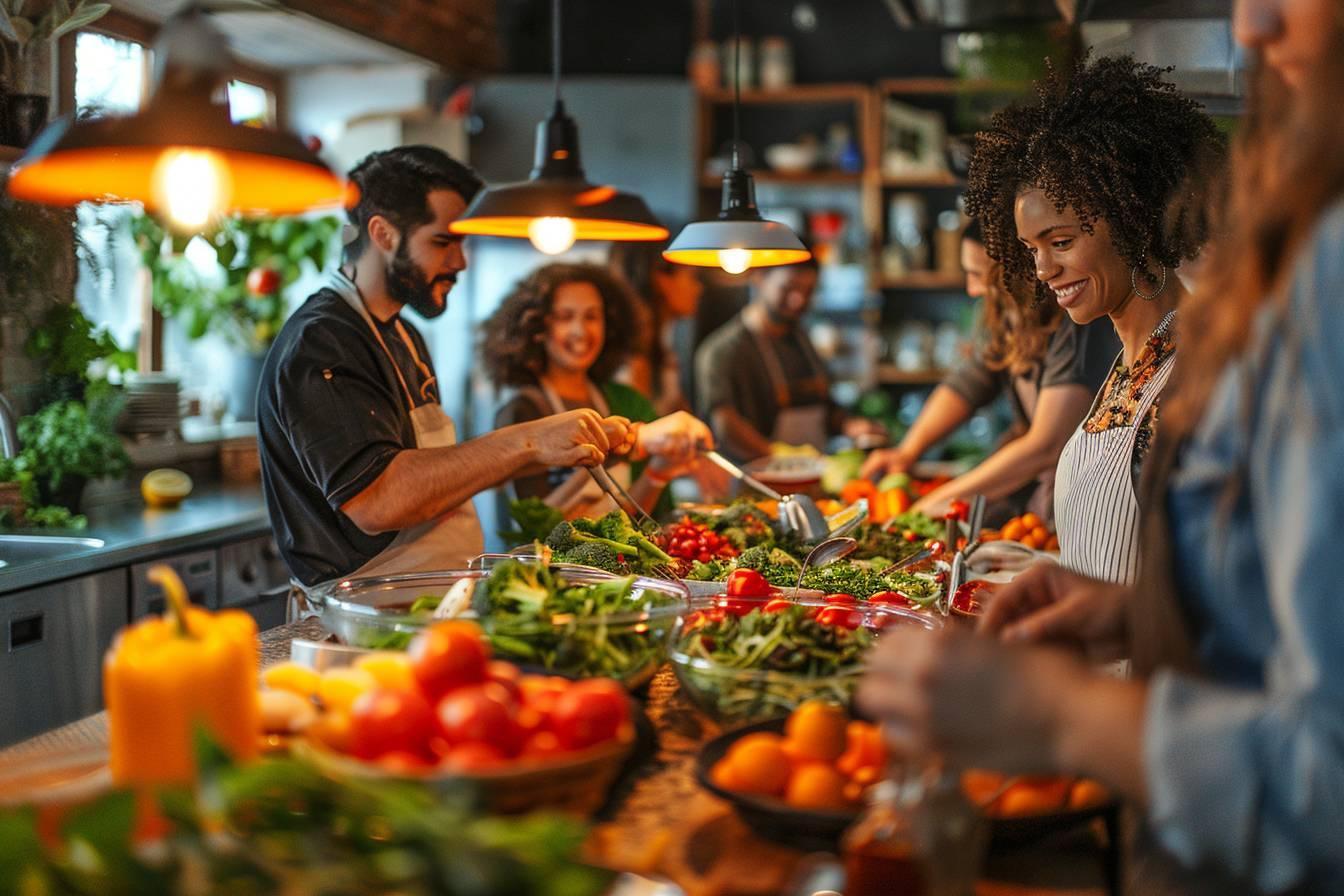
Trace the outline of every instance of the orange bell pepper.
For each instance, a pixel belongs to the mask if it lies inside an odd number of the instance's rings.
[[[255,622],[243,611],[227,610],[215,613],[189,606],[183,584],[167,566],[151,568],[149,578],[164,588],[169,602],[169,615],[148,619],[122,631],[104,659],[104,687],[109,719],[110,762],[113,779],[118,785],[163,785],[192,783],[196,772],[193,745],[194,728],[200,724],[236,759],[249,759],[257,755],[260,718],[257,690],[259,663]]]
[[[846,483],[841,492],[841,498],[844,504],[852,504],[861,499],[873,496],[877,491],[875,483],[865,478],[857,478]]]

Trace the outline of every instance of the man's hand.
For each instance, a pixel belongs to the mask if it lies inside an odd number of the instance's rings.
[[[545,467],[596,466],[604,461],[613,443],[624,444],[630,426],[629,421],[619,417],[604,418],[594,410],[585,408],[569,411],[520,424],[535,453],[535,463]]]
[[[889,474],[906,472],[918,458],[912,457],[899,446],[893,448],[877,450],[870,453],[861,468],[860,477],[877,480]]]
[[[1125,606],[1132,592],[1127,587],[1091,579],[1052,563],[1043,562],[1031,567],[995,593],[979,625],[979,630],[1008,642],[1051,643],[1083,649],[1090,658],[1097,661],[1121,659],[1128,655],[1130,642]]]

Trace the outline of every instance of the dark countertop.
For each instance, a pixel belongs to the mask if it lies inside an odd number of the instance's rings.
[[[136,563],[192,549],[268,534],[270,525],[259,485],[206,485],[197,488],[179,507],[171,509],[149,509],[138,500],[91,508],[87,513],[89,524],[85,530],[63,534],[102,539],[106,543],[100,548],[72,546],[68,553],[33,562],[13,563],[0,569],[0,594]],[[0,559],[6,559],[4,548],[0,545]],[[4,530],[4,534],[20,534],[13,530]],[[35,534],[26,529],[22,534]]]

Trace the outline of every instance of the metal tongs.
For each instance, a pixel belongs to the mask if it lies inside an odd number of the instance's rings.
[[[784,531],[799,534],[804,541],[813,542],[826,538],[831,534],[829,522],[811,497],[801,494],[783,495],[752,476],[714,450],[702,450],[702,456],[748,486],[779,502],[779,522]]]
[[[949,615],[952,600],[966,578],[967,561],[970,555],[980,546],[979,533],[984,514],[986,501],[984,495],[976,495],[972,500],[967,527],[969,541],[965,548],[956,551],[951,562],[951,568],[944,592],[937,604],[939,612],[944,616]],[[955,546],[961,525],[953,517],[948,522],[948,547]]]
[[[609,472],[604,466],[598,465],[587,468],[594,481],[615,504],[642,527],[651,527],[656,531],[660,526]],[[652,567],[653,573],[659,577],[670,580],[680,579],[679,572],[660,562]]]

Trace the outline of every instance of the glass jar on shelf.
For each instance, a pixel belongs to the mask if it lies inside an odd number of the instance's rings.
[[[738,78],[741,90],[746,91],[754,86],[756,73],[754,44],[747,38],[740,37],[724,41],[721,48],[723,63],[722,67],[724,87],[729,90],[734,89],[734,57],[738,54]],[[740,50],[735,50],[735,46],[740,40]]]
[[[782,90],[793,84],[793,60],[790,46],[786,38],[775,36],[761,38],[759,45],[759,77],[760,87],[765,90]]]
[[[718,46],[713,40],[702,40],[695,45],[688,61],[688,77],[697,91],[706,92],[719,88],[722,75]]]

